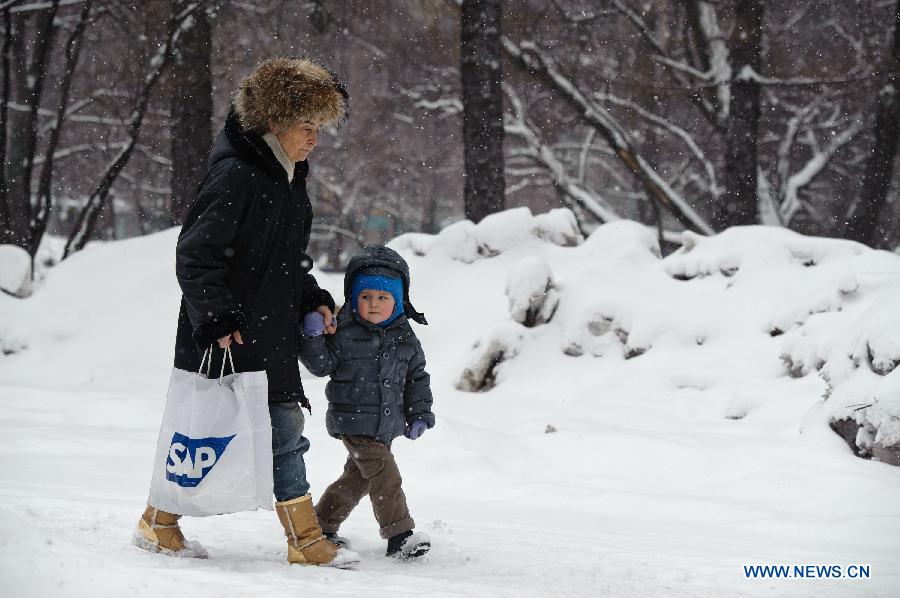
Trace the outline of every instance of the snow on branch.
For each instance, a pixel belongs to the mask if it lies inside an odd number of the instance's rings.
[[[621,219],[612,206],[603,198],[588,189],[580,182],[576,181],[567,174],[566,165],[559,160],[549,146],[543,142],[536,130],[527,123],[523,103],[515,91],[505,82],[502,87],[513,108],[513,113],[506,116],[504,127],[506,133],[520,137],[527,144],[527,153],[551,173],[554,186],[562,192],[569,206],[586,211],[602,223]]]
[[[720,197],[725,190],[718,185],[713,163],[705,154],[693,137],[683,128],[647,110],[633,102],[607,93],[599,92],[592,95],[595,99],[625,107],[664,130],[670,133],[682,141],[703,167],[706,174],[706,184],[713,197]]]
[[[730,54],[726,36],[720,26],[716,6],[709,2],[699,1],[688,5],[689,11],[695,11],[691,22],[695,24],[695,30],[700,40],[700,50],[707,69],[707,77],[716,83],[716,120],[721,126],[725,126],[729,117],[731,94],[730,82],[733,72],[730,60]]]
[[[641,16],[635,10],[628,6],[624,0],[612,0],[613,6],[635,26],[644,38],[659,55],[667,55],[662,43],[657,38],[654,32],[649,29]]]
[[[572,23],[579,24],[595,20],[609,15],[610,11],[589,11],[574,8],[570,9],[562,5],[561,0],[552,0],[552,2],[560,12],[563,19]]]
[[[578,169],[578,180],[584,181],[588,156],[596,134],[596,129],[590,128],[586,136],[580,153]]]
[[[90,143],[80,144],[56,150],[52,155],[53,162],[90,151],[99,151],[104,152],[114,150],[120,150],[129,144],[124,141],[119,142],[101,143]],[[34,161],[35,165],[42,165],[47,161],[47,156],[37,156]]]
[[[413,106],[418,109],[440,112],[447,116],[462,114],[463,108],[462,102],[457,95],[452,96],[446,95],[442,95],[433,100],[426,98],[424,93],[416,89],[401,88],[400,92],[407,97],[413,100]]]
[[[151,99],[151,93],[171,58],[182,34],[192,26],[193,15],[199,10],[203,9],[213,0],[197,0],[185,3],[185,8],[172,17],[168,24],[166,37],[149,63],[150,67],[146,74],[130,119],[127,144],[108,165],[99,183],[88,199],[77,220],[64,249],[63,260],[86,245],[109,194],[111,187],[127,163],[136,145],[145,114]]]
[[[655,52],[654,59],[664,65],[669,67],[673,77],[681,89],[691,90],[698,87],[695,80],[700,80],[700,87],[713,86],[720,86],[717,72],[704,73],[681,61],[675,60],[670,57],[668,52],[654,32],[650,30],[640,14],[629,6],[624,0],[612,0],[613,6],[636,28],[643,38]],[[701,94],[691,94],[690,99],[700,110],[703,115],[714,125],[721,127],[719,111]],[[686,75],[692,75],[693,79]]]
[[[0,3],[0,11],[4,10],[9,7],[9,12],[14,14],[32,12],[45,10],[53,7],[54,2],[36,2],[15,6],[20,0],[13,0]],[[86,2],[85,0],[61,0],[56,4],[60,7]]]
[[[802,205],[798,197],[799,191],[811,183],[816,176],[822,172],[836,152],[853,139],[862,129],[863,118],[854,118],[850,125],[838,134],[834,135],[831,141],[823,148],[816,152],[812,156],[801,169],[787,179],[784,187],[783,198],[780,209],[780,214],[783,222],[788,225]]]
[[[166,195],[170,196],[172,194],[172,190],[170,186],[161,187],[149,184],[125,171],[124,171],[119,175],[122,179],[132,184],[134,188],[147,193],[159,195]]]
[[[73,103],[66,112],[65,122],[73,122],[117,126],[127,126],[130,121],[124,119],[94,115],[78,115],[77,112],[93,101],[93,98],[85,98]],[[39,108],[37,112],[39,116],[52,118],[41,126],[40,131],[44,135],[56,125],[56,112],[46,108]],[[9,101],[6,106],[11,110],[21,112],[28,112],[32,109],[27,105]],[[143,126],[167,126],[164,122],[145,118]]]
[[[790,158],[792,148],[803,125],[808,123],[810,119],[819,112],[821,98],[814,98],[812,102],[794,110],[794,114],[788,120],[785,131],[776,151],[776,183],[781,186],[790,178]]]
[[[336,235],[343,236],[349,238],[362,246],[364,244],[364,240],[363,236],[343,227],[321,223],[314,223],[312,226],[312,231],[317,234],[329,239]]]
[[[671,59],[664,55],[653,55],[653,59],[682,72],[690,75],[702,81],[707,82],[712,81],[712,72],[703,72],[683,62]]]
[[[683,198],[634,150],[626,132],[613,119],[609,112],[593,104],[541,49],[531,42],[522,42],[519,46],[503,35],[502,42],[505,51],[516,61],[522,65],[530,72],[550,85],[581,114],[586,121],[596,128],[627,168],[643,183],[651,198],[664,206],[685,228],[706,234],[713,234],[714,230],[696,211],[687,201]]]

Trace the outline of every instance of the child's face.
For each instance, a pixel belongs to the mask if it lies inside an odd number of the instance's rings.
[[[370,289],[363,289],[358,296],[357,310],[361,318],[373,324],[378,324],[388,319],[393,313],[395,306],[395,301],[391,293],[387,291]]]

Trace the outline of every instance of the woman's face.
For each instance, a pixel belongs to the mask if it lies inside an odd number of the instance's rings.
[[[292,162],[298,162],[306,160],[317,144],[319,128],[322,125],[310,122],[299,121],[280,132],[273,131],[278,140]]]

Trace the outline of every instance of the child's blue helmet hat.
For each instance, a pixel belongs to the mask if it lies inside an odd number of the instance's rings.
[[[389,292],[393,297],[395,302],[394,310],[389,318],[377,325],[386,327],[404,313],[404,305],[403,282],[399,273],[381,272],[387,269],[381,268],[365,269],[354,277],[351,287],[351,302],[352,310],[356,313],[359,295],[364,288]]]
[[[410,300],[410,278],[409,267],[405,260],[395,251],[382,245],[368,245],[360,253],[352,258],[348,264],[344,280],[344,293],[345,303],[355,308],[358,296],[352,293],[353,283],[359,275],[376,275],[394,279],[399,277],[401,284],[401,294],[394,294],[395,299],[400,298],[396,303],[401,304],[402,310],[396,313],[395,317],[401,313],[406,315],[409,319],[424,325],[427,321],[424,314],[416,310]]]

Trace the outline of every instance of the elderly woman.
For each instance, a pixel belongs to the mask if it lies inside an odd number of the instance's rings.
[[[335,304],[329,293],[320,288],[310,272],[313,263],[307,253],[313,212],[306,188],[308,157],[316,145],[320,126],[346,118],[349,97],[345,87],[328,69],[309,59],[274,59],[261,63],[241,84],[223,128],[212,147],[207,173],[187,214],[176,248],[176,274],[183,293],[179,317],[175,350],[175,368],[198,372],[204,349],[216,342],[220,348],[231,347],[236,371],[267,371],[272,429],[276,510],[288,538],[288,562],[343,567],[358,562],[358,555],[325,539],[314,512],[303,459],[310,442],[303,436],[304,418],[300,403],[309,408],[299,377],[297,334],[298,321],[308,311],[319,311],[330,324]],[[180,514],[164,512],[148,504],[133,538],[139,547],[164,554],[203,558],[207,553],[198,543],[186,541],[178,525]],[[214,351],[218,362],[224,352]],[[332,324],[325,333],[336,331]]]

